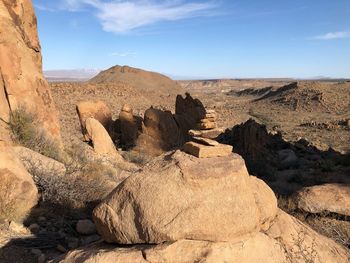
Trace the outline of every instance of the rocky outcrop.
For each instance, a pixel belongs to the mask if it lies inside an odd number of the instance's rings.
[[[0,7],[0,91],[0,140],[9,141],[9,135],[6,129],[6,124],[9,120],[11,111],[22,108],[38,117],[38,125],[52,137],[57,140],[60,140],[60,129],[57,114],[48,84],[42,73],[42,64],[41,49],[38,38],[36,16],[35,16],[31,1],[23,0],[0,0]]]
[[[106,130],[101,123],[97,120],[93,118],[89,118],[85,121],[86,129],[87,132],[86,137],[92,142],[94,150],[97,154],[113,156],[118,156],[117,150],[111,138]]]
[[[106,241],[134,245],[120,247],[104,244],[79,249],[53,261],[66,263],[81,262],[103,263],[108,262],[158,262],[179,263],[202,262],[283,263],[305,263],[309,262],[322,263],[349,263],[350,254],[346,249],[327,238],[320,235],[293,217],[278,209],[276,199],[271,189],[263,182],[255,177],[249,176],[241,157],[237,155],[207,159],[199,159],[181,152],[163,156],[150,164],[142,172],[132,175],[119,185],[94,211],[94,219],[98,231]]]
[[[20,220],[30,211],[30,209],[36,205],[38,196],[38,191],[30,174],[26,170],[21,162],[17,157],[10,146],[7,146],[0,142],[0,217],[1,219]]]
[[[121,110],[120,115],[119,113],[120,132],[121,134],[120,138],[122,145],[126,146],[127,148],[135,146],[138,135],[140,123],[138,119],[133,115],[133,111],[132,108],[127,105],[124,105]]]
[[[79,103],[78,103],[76,107],[83,135],[85,140],[87,141],[89,140],[87,134],[86,125],[85,121],[89,118],[93,118],[100,122],[108,132],[113,122],[112,119],[112,114],[109,108],[104,102],[100,101],[84,101]]]
[[[273,193],[261,180],[259,183],[261,188],[267,187],[267,191],[252,191],[257,184],[252,185],[243,160],[240,156],[233,154],[227,157],[206,159],[199,159],[178,151],[171,158],[170,162],[159,161],[152,164],[144,171],[131,176],[115,189],[108,199],[97,207],[94,212],[94,218],[99,232],[106,241],[124,244],[147,243],[160,243],[166,241],[174,241],[183,239],[221,241],[234,241],[238,237],[259,231],[264,223],[274,218],[277,211],[277,204]],[[269,207],[264,207],[257,201],[261,199],[265,200],[274,205]],[[261,197],[261,192],[267,196]]]
[[[295,194],[294,198],[293,198],[298,208],[304,211],[311,213],[317,213],[328,212],[335,213],[346,216],[350,216],[350,185],[332,184],[326,184],[324,185],[320,185],[304,188]]]
[[[27,170],[31,172],[31,170],[35,169],[36,173],[43,174],[48,173],[57,176],[64,176],[66,172],[66,168],[64,164],[56,160],[52,159],[25,147],[19,146],[15,146],[14,145],[13,150],[18,157],[22,162],[24,166]]]

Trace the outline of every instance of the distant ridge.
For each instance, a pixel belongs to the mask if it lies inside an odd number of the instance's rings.
[[[97,69],[62,69],[60,70],[48,70],[44,71],[44,74],[47,80],[52,82],[57,81],[86,81],[97,75],[101,70]]]

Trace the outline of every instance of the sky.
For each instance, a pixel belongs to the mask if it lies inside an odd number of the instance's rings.
[[[188,0],[33,0],[38,22],[38,30],[42,48],[44,70],[73,69],[106,69],[115,65],[125,65],[164,73],[177,78],[241,78],[278,77],[311,78],[320,76],[338,78],[350,78],[350,0],[344,0]]]

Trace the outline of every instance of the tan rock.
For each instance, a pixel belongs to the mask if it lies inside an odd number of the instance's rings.
[[[209,146],[194,142],[187,142],[183,147],[183,151],[199,158],[208,158],[213,157],[228,156],[232,154],[233,147],[230,145],[219,144],[215,146]]]
[[[60,142],[60,129],[57,114],[50,91],[49,86],[42,73],[42,63],[41,48],[39,42],[37,31],[37,23],[36,18],[31,1],[23,0],[1,0],[0,3],[0,73],[0,116],[3,120],[8,121],[10,112],[22,108],[38,117],[38,127],[43,129],[49,135],[56,140]],[[0,123],[0,140],[8,140],[9,138],[2,122]]]
[[[82,130],[83,135],[85,140],[88,140],[86,128],[86,123],[85,123],[88,118],[93,118],[99,121],[108,132],[113,122],[112,119],[112,115],[110,110],[108,106],[102,101],[84,101],[79,103],[78,103],[76,107],[80,122]]]
[[[321,185],[309,187],[303,189],[298,192],[294,197],[296,203],[298,208],[307,212],[314,213],[330,212],[339,214],[347,216],[350,216],[350,185],[332,184],[324,184],[326,185]]]
[[[199,159],[178,151],[171,156],[165,156],[166,161],[159,159],[147,166],[143,171],[130,176],[119,185],[93,212],[93,217],[98,233],[108,242],[114,242],[122,244],[159,243],[184,239],[216,241],[236,241],[249,234],[258,232],[268,219],[275,217],[276,207],[272,209],[268,206],[260,207],[259,199],[267,201],[271,204],[277,204],[274,195],[269,194],[263,197],[259,194],[265,195],[266,191],[252,191],[256,184],[252,184],[243,160],[240,156],[233,154],[226,157],[216,157],[209,159]],[[264,183],[261,187],[267,187]]]
[[[164,111],[152,108],[145,111],[144,120],[142,127],[142,134],[138,138],[137,145],[143,150],[148,151],[152,148],[155,148],[150,152],[158,152],[167,151],[182,144],[180,143],[184,140],[181,135],[181,132],[173,116],[170,111]]]
[[[192,140],[198,143],[203,144],[209,146],[216,146],[221,145],[216,141],[211,139],[199,137],[193,137]]]
[[[244,239],[239,242],[216,242],[185,240],[181,240],[171,243],[166,243],[155,246],[136,246],[128,249],[118,248],[114,248],[110,246],[105,246],[81,249],[76,251],[71,252],[64,257],[52,262],[70,263],[83,261],[85,262],[103,263],[112,262],[119,262],[166,263],[181,263],[204,262],[210,263],[227,262],[231,262],[254,263],[258,262],[265,263],[278,263],[287,262],[283,249],[278,242],[260,233],[247,239]]]
[[[53,159],[40,154],[30,149],[20,146],[14,146],[13,149],[15,153],[19,158],[22,162],[25,168],[30,172],[33,168],[37,172],[41,174],[50,174],[53,176],[64,176],[66,172],[66,168],[64,164]]]
[[[130,146],[134,146],[136,143],[137,138],[138,134],[138,128],[137,121],[133,114],[131,107],[124,105],[119,115],[120,126],[121,136],[121,142],[123,145]]]
[[[87,138],[92,141],[94,150],[97,154],[106,155],[118,156],[119,155],[113,142],[108,133],[103,126],[98,120],[92,118],[88,118],[85,123],[86,123]]]
[[[208,130],[189,130],[189,135],[193,136],[206,138],[213,139],[217,138],[218,136],[224,132],[224,129],[218,128],[214,129]]]
[[[215,123],[215,119],[213,118],[203,118],[205,119],[201,119],[200,122],[201,123],[205,124],[210,123]]]
[[[4,146],[0,145],[0,214],[0,218],[5,218],[13,220],[22,220],[26,214],[30,211],[30,209],[36,205],[38,196],[38,192],[31,175],[27,172],[22,163],[17,157],[10,146]]]
[[[350,263],[350,254],[348,250],[330,239],[319,234],[295,218],[280,210],[279,210],[278,214],[272,225],[266,233],[270,237],[279,241],[285,250],[289,260],[286,262],[304,263],[308,262],[323,263],[331,263],[335,262],[340,263]]]
[[[197,123],[196,128],[202,130],[208,130],[217,128],[217,126],[215,122],[210,122],[206,123]]]

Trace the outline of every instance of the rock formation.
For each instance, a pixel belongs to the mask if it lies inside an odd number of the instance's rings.
[[[17,157],[10,146],[5,145],[3,142],[0,142],[0,212],[0,218],[3,219],[5,218],[15,220],[21,220],[30,210],[30,209],[36,205],[38,197],[38,192],[31,175],[26,170],[21,162]]]
[[[9,135],[5,125],[9,120],[11,112],[21,107],[27,111],[33,113],[38,119],[38,123],[49,135],[55,139],[60,140],[60,132],[57,114],[51,95],[48,84],[42,73],[42,64],[41,49],[38,38],[36,16],[35,16],[31,1],[23,0],[0,0],[0,7],[0,90],[0,140],[9,141]]]
[[[133,115],[133,111],[132,108],[127,105],[124,105],[121,110],[120,115],[119,113],[120,132],[121,134],[120,138],[122,145],[126,146],[127,148],[135,146],[138,135],[139,129],[139,122],[137,118]]]
[[[347,250],[333,241],[320,235],[296,219],[277,208],[277,201],[271,189],[261,180],[248,175],[243,159],[237,155],[207,159],[200,159],[178,151],[169,155],[164,156],[147,165],[144,171],[132,175],[120,184],[94,211],[94,218],[97,230],[107,242],[134,245],[126,247],[116,247],[112,245],[97,245],[73,251],[53,262],[149,262],[238,262],[247,263],[264,262],[268,263],[295,262],[315,262],[320,263],[349,262],[350,255]]]
[[[86,129],[87,133],[86,135],[89,140],[92,141],[93,146],[94,150],[97,154],[114,156],[118,156],[117,150],[113,142],[108,133],[103,126],[99,121],[93,118],[88,118],[85,122]]]
[[[319,213],[328,212],[335,213],[346,216],[350,216],[350,185],[332,184],[323,184],[325,185],[320,185],[308,187],[304,188],[295,194],[294,200],[298,208],[304,211],[311,213]]]
[[[85,140],[87,141],[89,140],[87,134],[86,128],[86,124],[85,123],[88,118],[93,118],[99,121],[104,127],[107,131],[109,131],[112,124],[112,116],[111,112],[109,108],[104,102],[100,101],[85,101],[78,103],[76,107],[81,126],[82,132]]]

